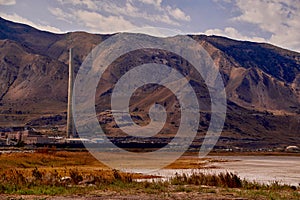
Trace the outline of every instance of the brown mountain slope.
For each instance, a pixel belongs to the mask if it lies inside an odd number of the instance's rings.
[[[199,35],[201,36],[190,36],[194,39],[198,41],[204,40],[208,42],[232,58],[237,62],[244,68],[250,68],[255,67],[259,68],[266,73],[280,80],[288,83],[292,83],[300,71],[300,57],[299,53],[280,48],[269,44],[244,41],[238,41],[227,38],[216,36],[208,37],[210,36]]]
[[[236,68],[231,71],[231,75],[229,83],[227,85],[227,94],[229,99],[244,107],[249,108],[255,108],[258,110],[280,111],[293,112],[293,107],[299,107],[299,102],[297,96],[296,90],[289,85],[267,74],[258,68],[251,68],[247,69],[243,68]]]
[[[213,37],[201,36],[192,36],[195,40],[199,40],[201,45],[208,51],[215,63],[220,68],[226,88],[227,95],[228,99],[242,106],[250,109],[254,108],[258,110],[268,110],[274,112],[281,110],[287,112],[295,112],[295,107],[299,108],[300,87],[299,83],[300,75],[300,54],[286,50],[267,44],[261,44],[257,43],[236,41],[226,38],[214,36]]]
[[[20,43],[24,46],[29,49],[34,53],[45,55],[47,50],[51,45],[52,44],[64,37],[63,35],[55,34],[49,32],[41,31],[27,25],[17,23],[13,23],[4,19],[0,17],[0,39],[9,39],[17,42]]]
[[[7,40],[0,40],[0,49],[5,49],[5,51],[1,51],[0,57],[1,75],[0,83],[1,85],[1,104],[0,108],[2,115],[0,115],[1,122],[4,126],[7,122],[16,126],[21,125],[25,123],[36,116],[40,117],[42,115],[55,113],[59,110],[64,111],[64,105],[67,99],[65,94],[67,89],[67,73],[68,69],[66,65],[56,60],[54,60],[48,57],[30,53],[27,49],[13,41]],[[24,114],[20,115],[13,116],[16,114]]]
[[[220,145],[256,147],[270,144],[274,146],[300,143],[299,135],[300,123],[300,53],[290,51],[267,44],[237,41],[222,37],[201,35],[199,36],[190,36],[206,49],[220,70],[225,84],[228,101],[228,111],[223,133],[220,141]],[[72,46],[75,56],[74,60],[76,71],[92,48],[111,35],[99,35],[80,32],[61,34],[56,34],[40,31],[26,25],[11,22],[0,18],[0,126],[15,126],[19,125],[42,126],[47,126],[51,127],[65,124],[66,104],[67,100],[68,50]],[[129,62],[133,67],[148,62],[164,63],[167,59],[169,66],[175,67],[180,71],[188,71],[189,64],[170,52],[145,52],[141,51],[134,54],[121,57],[113,64],[114,69],[106,75],[113,80],[125,73]],[[210,118],[208,113],[210,103],[209,96],[202,79],[191,74],[191,82],[197,93],[202,95],[203,106],[199,130],[201,134],[206,130]],[[99,114],[109,107],[108,103],[112,88],[111,84],[102,84],[97,91],[96,108]],[[138,112],[144,105],[150,105],[153,99],[144,96],[131,102],[132,109],[136,122],[142,123],[147,121],[147,116]],[[169,109],[176,107],[176,99],[163,88],[156,94],[152,95],[153,86],[136,92],[137,97],[147,92],[154,97],[159,96],[159,93],[167,95],[160,101]],[[111,133],[116,133],[116,128],[113,122],[105,116],[100,116],[101,123],[105,123],[107,129],[111,129]],[[175,116],[171,116],[169,130],[176,129]]]

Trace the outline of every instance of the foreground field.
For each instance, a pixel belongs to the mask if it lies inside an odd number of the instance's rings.
[[[156,178],[147,175],[139,174],[130,174],[111,169],[101,163],[95,159],[87,152],[73,152],[59,151],[48,149],[43,149],[36,153],[12,153],[0,155],[0,199],[300,199],[299,188],[285,185],[280,185],[275,182],[269,185],[248,182],[231,173],[223,173],[215,175],[196,173],[189,175],[184,174],[176,176],[167,180],[155,181],[150,180],[141,182],[138,179]],[[205,168],[207,163],[221,161],[207,159],[201,160],[185,156],[174,163],[168,166],[168,168],[176,169],[189,168]]]

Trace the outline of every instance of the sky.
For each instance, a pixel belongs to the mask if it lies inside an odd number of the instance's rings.
[[[73,31],[84,31],[94,33],[107,33],[122,32],[136,30],[146,30],[150,27],[158,27],[181,34],[195,34],[218,35],[240,40],[245,40],[259,42],[267,42],[281,47],[300,52],[300,0],[96,0],[5,0],[0,0],[0,16],[6,19],[27,24],[39,29],[57,33],[63,33]]]

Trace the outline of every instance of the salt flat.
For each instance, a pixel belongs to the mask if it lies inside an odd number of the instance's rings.
[[[215,166],[219,168],[212,171],[222,171],[224,170],[237,173],[240,177],[249,180],[256,181],[262,183],[268,183],[278,181],[281,183],[293,185],[298,186],[300,183],[300,157],[292,156],[228,156],[224,157],[216,157],[217,159],[220,158],[228,160],[234,162],[223,162],[213,163],[214,167]]]
[[[220,160],[226,160],[226,162],[216,162],[210,163],[203,169],[162,169],[151,174],[165,177],[162,179],[166,179],[175,175],[176,173],[181,174],[190,174],[194,172],[206,173],[210,173],[231,172],[236,174],[243,179],[251,181],[255,181],[259,183],[263,183],[268,184],[276,181],[281,184],[285,184],[297,186],[300,184],[300,157],[294,156],[209,156],[209,158]]]

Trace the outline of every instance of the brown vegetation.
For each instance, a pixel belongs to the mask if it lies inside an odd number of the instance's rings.
[[[231,198],[246,197],[250,199],[295,199],[299,198],[299,191],[296,187],[292,187],[275,183],[268,185],[264,185],[245,181],[241,179],[236,175],[231,173],[211,174],[194,173],[190,175],[182,174],[164,181],[158,179],[152,181],[153,176],[147,176],[140,174],[130,174],[111,169],[102,164],[94,158],[87,152],[74,152],[58,151],[54,149],[43,148],[36,153],[6,153],[0,155],[0,198],[11,199],[12,197],[17,198],[33,199],[48,198],[51,196],[62,196],[62,198],[73,198],[74,195],[83,195],[87,198],[98,199],[100,194],[101,199],[109,198],[116,199],[120,198],[137,199],[184,199],[188,198],[193,199],[213,199],[218,198],[227,199],[229,195]],[[192,166],[203,167],[201,162],[217,162],[216,160],[202,159],[189,159],[189,157],[183,157],[168,167],[177,168],[181,166],[192,167]],[[138,182],[137,179],[147,180],[148,177],[148,181]],[[34,195],[32,196],[18,196],[20,195]]]

